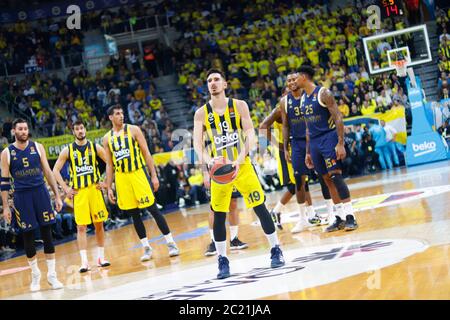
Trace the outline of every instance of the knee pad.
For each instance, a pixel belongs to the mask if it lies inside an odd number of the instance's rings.
[[[291,195],[295,195],[295,184],[289,183],[287,186],[287,188],[289,192]]]
[[[34,230],[30,231],[27,231],[22,234],[23,236],[24,248],[27,258],[31,258],[35,256],[36,255],[36,251],[34,241]]]
[[[325,200],[331,199],[331,197],[329,189],[322,175],[319,174],[318,177],[319,182],[321,186],[321,188],[322,194]]]
[[[342,200],[350,198],[350,195],[349,190],[341,174],[333,174],[332,173],[331,178],[334,184],[341,199]]]
[[[226,213],[224,212],[214,212],[214,221],[213,225],[214,239],[216,241],[225,241],[226,239],[226,228],[225,224],[226,218]]]
[[[264,203],[253,208],[255,213],[258,217],[260,221],[265,234],[271,234],[276,231],[275,230],[275,226],[272,218]]]
[[[47,254],[51,254],[55,253],[55,248],[53,243],[52,234],[51,225],[48,225],[40,228],[41,234],[42,239],[44,244],[44,253]]]

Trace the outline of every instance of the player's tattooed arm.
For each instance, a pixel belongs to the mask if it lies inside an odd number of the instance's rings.
[[[55,208],[58,213],[62,208],[62,201],[59,192],[57,183],[52,171],[49,165],[47,158],[46,152],[42,144],[38,143],[36,143],[38,150],[39,148],[41,164],[44,175],[53,192],[54,192],[55,200]]]
[[[8,178],[10,178],[10,167],[8,161],[9,154],[9,150],[10,149],[6,148],[1,152],[1,176],[2,180],[1,183],[3,186],[8,185],[8,187],[4,189],[2,187],[1,191],[1,195],[3,206],[3,215],[6,221],[9,223],[11,222],[11,212],[8,203],[9,190],[7,190],[10,186],[9,187],[10,182],[7,182]]]
[[[290,130],[288,118],[286,111],[286,96],[280,100],[280,106],[279,106],[281,114],[282,122],[283,126],[282,127],[283,140],[283,144],[285,156],[286,161],[291,162],[291,157],[289,151],[289,142],[290,144],[289,134]]]
[[[325,88],[325,89],[321,90],[320,99],[325,105],[328,109],[335,123],[338,136],[338,143],[336,147],[336,155],[338,160],[344,159],[346,155],[344,144],[344,127],[343,118],[341,113],[338,108],[337,104],[333,95],[330,90]]]
[[[307,168],[311,169],[315,168],[314,167],[311,156],[310,150],[310,146],[309,131],[308,127],[306,125],[306,150],[305,163],[307,167]]]

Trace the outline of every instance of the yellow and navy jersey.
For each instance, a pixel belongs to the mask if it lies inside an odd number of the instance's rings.
[[[100,177],[100,174],[98,166],[96,148],[94,142],[88,141],[85,145],[81,146],[76,144],[75,142],[69,145],[68,149],[68,153],[70,176],[71,177],[70,186],[75,189],[85,188],[89,186],[98,182]]]
[[[239,153],[244,146],[244,141],[241,121],[241,117],[236,106],[236,100],[229,98],[227,107],[225,113],[221,116],[214,111],[209,103],[203,106],[205,110],[204,126],[206,130],[207,138],[209,145],[211,154],[215,157],[222,156],[231,161],[235,161],[237,158]]]
[[[132,172],[144,167],[145,165],[145,160],[142,154],[141,150],[137,141],[132,138],[132,134],[129,126],[125,123],[123,130],[119,136],[114,135],[112,129],[108,134],[108,142],[109,148],[111,152],[114,166],[116,172]]]

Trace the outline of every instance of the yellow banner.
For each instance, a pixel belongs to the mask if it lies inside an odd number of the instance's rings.
[[[182,162],[184,158],[184,151],[182,150],[178,150],[180,151],[175,151],[162,153],[154,154],[153,157],[155,165],[159,166],[160,165],[165,165],[171,160],[172,160],[176,162]]]
[[[395,128],[397,132],[396,136],[395,141],[402,144],[406,144],[407,136],[406,125],[405,112],[405,108],[396,108],[388,110],[384,113],[377,113],[367,116],[362,116],[347,118],[344,119],[344,125],[353,125],[365,123],[366,125],[372,119],[384,120],[387,124]]]
[[[67,146],[74,141],[74,135],[64,135],[60,136],[44,138],[39,138],[34,141],[41,143],[44,147],[46,151],[47,157],[50,160],[56,160],[63,149],[63,148]],[[102,146],[102,139],[108,130],[106,129],[100,129],[98,130],[88,131],[86,137],[90,140]]]

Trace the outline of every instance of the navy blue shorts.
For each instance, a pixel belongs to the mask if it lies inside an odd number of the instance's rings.
[[[300,139],[292,139],[291,142],[291,156],[292,164],[294,172],[294,176],[298,177],[300,176],[307,175],[309,174],[309,170],[306,166],[305,162],[306,154],[306,140]]]
[[[12,214],[15,224],[23,231],[27,231],[35,229],[39,227],[54,224],[56,220],[49,193],[45,185],[28,190],[20,191],[15,191],[13,198],[15,210]]]
[[[326,174],[330,171],[341,169],[341,161],[337,159],[335,148],[338,142],[338,137],[336,131],[333,130],[318,137],[310,140],[310,151],[315,171],[322,175]]]

